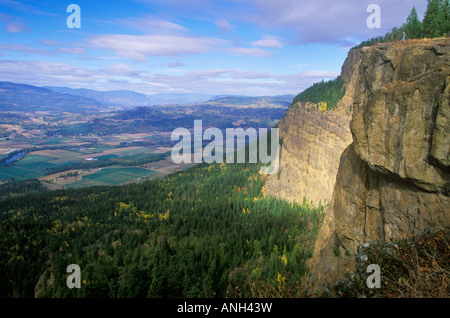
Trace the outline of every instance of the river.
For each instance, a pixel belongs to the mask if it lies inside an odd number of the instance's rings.
[[[25,155],[25,151],[21,151],[13,155],[13,156],[6,159],[0,163],[0,168],[8,164],[17,160],[19,160]]]

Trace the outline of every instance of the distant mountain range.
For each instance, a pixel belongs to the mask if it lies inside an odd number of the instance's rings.
[[[68,94],[94,99],[105,105],[118,106],[123,106],[127,108],[132,108],[138,106],[170,105],[184,105],[206,101],[213,97],[214,95],[182,93],[166,93],[149,95],[127,90],[99,91],[88,89],[74,89],[66,87],[58,87],[47,86],[43,87],[59,93]]]
[[[97,91],[88,89],[73,89],[65,87],[57,87],[45,86],[45,88],[64,94],[69,94],[94,99],[105,105],[120,106],[128,108],[133,108],[137,106],[188,105],[204,103],[211,103],[234,107],[239,106],[253,107],[283,108],[289,106],[295,96],[294,95],[262,96],[254,97],[250,96],[226,95],[215,95],[184,93],[164,93],[149,95],[127,90],[101,91]]]
[[[78,112],[97,111],[103,107],[100,102],[96,100],[84,97],[59,93],[45,88],[24,84],[20,84],[8,82],[0,82],[0,111],[16,111],[31,112],[40,111],[63,112]]]
[[[213,106],[249,108],[287,108],[295,96],[291,95],[251,97],[247,96],[231,96],[225,95],[219,96],[204,94],[178,93],[165,93],[149,95],[127,90],[99,91],[88,89],[74,89],[66,87],[54,87],[50,86],[40,87],[24,84],[5,82],[0,82],[0,111],[14,111],[33,112],[37,111],[68,112],[74,113],[132,109],[139,106],[158,106],[167,105],[176,106],[192,105],[209,107]]]

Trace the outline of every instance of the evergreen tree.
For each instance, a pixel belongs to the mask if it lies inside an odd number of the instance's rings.
[[[294,105],[299,102],[303,102],[304,103],[309,102],[313,103],[318,104],[322,103],[321,106],[327,105],[323,109],[322,107],[322,111],[334,109],[338,103],[345,94],[344,80],[340,76],[335,79],[326,82],[323,80],[318,83],[314,84],[296,96],[291,104]]]
[[[450,32],[450,0],[445,0],[442,7],[443,20],[442,24],[442,28],[441,33],[446,35],[448,36]]]
[[[449,1],[437,0],[428,0],[428,4],[426,12],[423,21],[423,33],[424,37],[429,38],[434,38],[444,36],[442,31],[445,20],[444,9],[444,4]]]
[[[415,7],[414,6],[404,25],[403,23],[403,29],[405,33],[406,31],[406,38],[409,39],[418,39],[423,37],[422,34],[423,33],[422,26],[422,22],[419,20],[417,12]]]

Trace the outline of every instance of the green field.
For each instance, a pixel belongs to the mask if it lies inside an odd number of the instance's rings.
[[[152,174],[156,173],[156,171],[149,170],[141,168],[131,167],[125,167],[113,166],[111,167],[103,168],[99,171],[93,174],[90,174],[82,177],[82,180],[71,184],[67,185],[68,188],[76,188],[93,186],[104,185],[116,185],[127,182],[131,181],[148,176]]]
[[[5,180],[13,178],[17,180],[22,180],[34,178],[38,178],[44,174],[44,172],[34,171],[36,170],[31,170],[21,167],[5,167],[0,169],[0,180]]]
[[[115,147],[97,147],[93,148],[89,148],[81,150],[79,150],[80,153],[91,154],[103,152],[103,151],[112,149]]]
[[[129,158],[133,156],[138,156],[141,161],[140,156],[151,154],[154,149],[144,147],[138,148],[119,148],[117,153],[102,152],[115,148],[111,147],[98,147],[96,148],[84,149],[80,152],[61,149],[49,150],[33,153],[26,154],[22,159],[15,162],[12,166],[0,168],[0,180],[5,180],[13,178],[17,180],[23,180],[41,177],[55,169],[59,172],[64,170],[59,167],[65,167],[74,163],[83,165],[90,163],[85,160],[87,154],[97,154],[96,159],[103,161],[119,158]],[[86,176],[74,187],[94,185],[114,185],[130,181],[156,172],[143,169],[129,167],[119,169],[112,166],[95,174]],[[90,169],[84,166],[78,169]]]
[[[23,180],[32,178],[36,178],[40,177],[45,174],[45,168],[50,168],[56,166],[48,161],[50,161],[56,158],[33,155],[29,155],[18,161],[12,166],[8,167],[4,167],[0,169],[0,180],[4,180],[14,178],[17,180]]]
[[[139,154],[143,154],[152,152],[153,150],[148,148],[140,147],[142,148],[132,149],[125,149],[124,151],[118,152],[116,154],[123,157],[135,155]]]
[[[65,141],[71,140],[72,139],[62,138],[50,138],[44,141],[40,141],[36,142],[36,145],[49,145],[60,144],[64,142]]]
[[[56,159],[54,157],[50,157],[35,155],[26,155],[24,158],[15,163],[15,166],[22,166],[30,164],[46,162]]]
[[[0,180],[6,180],[11,178],[15,178],[17,180],[22,180],[34,178],[38,178],[46,174],[46,169],[66,165],[70,162],[76,161],[80,161],[82,160],[76,157],[79,154],[72,152],[66,152],[64,153],[55,153],[53,157],[47,156],[33,155],[31,154],[25,155],[25,157],[18,161],[14,163],[14,165],[9,167],[5,167],[0,169]]]
[[[114,158],[118,158],[119,156],[115,154],[111,154],[107,155],[100,156],[94,157],[99,160],[105,160]]]

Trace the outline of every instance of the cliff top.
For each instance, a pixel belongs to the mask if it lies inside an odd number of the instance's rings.
[[[403,41],[399,41],[385,42],[381,43],[379,42],[369,46],[365,46],[361,48],[355,48],[351,50],[360,50],[358,49],[365,50],[371,47],[382,47],[387,46],[396,47],[394,46],[401,47],[407,47],[415,45],[428,45],[449,46],[450,44],[450,37],[445,37],[447,38],[436,38],[430,39],[432,38],[422,39],[410,39]]]

